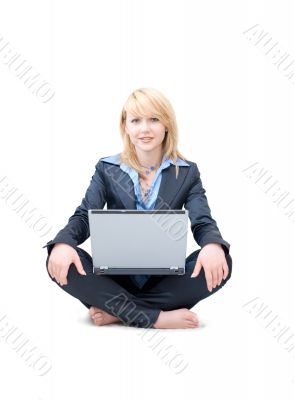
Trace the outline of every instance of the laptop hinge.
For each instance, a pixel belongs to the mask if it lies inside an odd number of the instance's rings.
[[[184,268],[176,266],[172,266],[165,268],[167,269],[171,271],[172,271],[173,275],[175,273],[183,274],[184,272]],[[104,273],[111,273],[111,271],[115,271],[115,269],[112,269],[108,266],[98,266],[100,267],[96,268],[96,271],[98,271],[103,274]],[[131,274],[131,269],[130,272]]]
[[[172,272],[177,274],[182,275],[185,273],[185,268],[183,267],[174,266],[170,266],[170,271],[172,271]]]

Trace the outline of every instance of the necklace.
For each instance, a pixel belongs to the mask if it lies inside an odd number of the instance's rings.
[[[147,166],[140,165],[143,166],[145,168],[149,168],[145,171],[146,175],[148,175],[152,172],[151,171],[155,170],[155,166],[145,167]]]
[[[144,203],[146,203],[151,193],[152,189],[152,187],[147,184],[146,185],[145,187],[142,185],[140,181],[139,181],[141,189],[143,190],[143,199]]]
[[[146,203],[151,193],[152,189],[152,184],[150,187],[147,183],[145,188],[140,182],[140,178],[139,177],[139,182],[140,186],[143,191],[143,195],[144,199],[143,198],[144,203]],[[148,167],[141,165],[142,166],[145,168],[149,168],[145,171],[146,175],[148,175],[153,171],[155,170],[155,165],[153,166]]]

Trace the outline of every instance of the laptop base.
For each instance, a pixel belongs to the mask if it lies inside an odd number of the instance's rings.
[[[102,266],[100,267],[93,267],[93,273],[97,275],[153,275],[185,275],[185,268],[174,267],[158,268],[143,268],[115,267]]]

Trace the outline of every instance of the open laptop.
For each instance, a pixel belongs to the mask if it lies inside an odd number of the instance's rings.
[[[88,212],[94,274],[125,275],[139,274],[158,275],[183,275],[185,271],[185,264],[187,244],[188,210],[128,210],[124,209],[118,210],[98,210],[92,209]]]

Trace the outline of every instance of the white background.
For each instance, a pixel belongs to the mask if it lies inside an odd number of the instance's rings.
[[[274,336],[274,324],[270,328],[244,305],[256,298],[294,333],[293,302],[293,218],[287,217],[260,184],[256,184],[244,170],[256,162],[293,197],[293,108],[294,86],[274,64],[272,59],[243,33],[256,23],[293,58],[294,54],[292,1],[153,1],[21,1],[1,1],[0,36],[27,60],[54,89],[55,97],[43,104],[2,61],[0,67],[1,146],[0,161],[0,178],[23,194],[53,228],[44,238],[18,215],[5,199],[5,189],[0,197],[1,243],[0,315],[26,336],[53,368],[42,377],[13,349],[0,322],[1,397],[7,399],[38,400],[115,398],[126,399],[168,398],[235,399],[292,399],[294,391],[294,358]],[[65,225],[84,195],[99,159],[120,152],[122,147],[118,126],[121,107],[130,93],[137,88],[150,86],[158,89],[170,99],[176,113],[179,130],[179,149],[188,159],[197,163],[212,213],[225,240],[230,243],[233,262],[233,277],[222,289],[193,308],[200,318],[201,327],[197,329],[161,330],[157,333],[184,358],[188,367],[178,375],[142,338],[142,330],[123,326],[95,327],[89,318],[87,309],[77,300],[58,288],[48,277],[45,265],[48,250],[41,248]],[[190,231],[188,246],[189,253],[198,248]],[[80,246],[89,250],[89,240]]]

